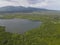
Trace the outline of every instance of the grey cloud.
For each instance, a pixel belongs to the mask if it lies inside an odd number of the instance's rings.
[[[23,0],[23,1],[27,1],[27,3],[29,3],[29,4],[37,4],[37,3],[40,3],[46,0]],[[8,2],[17,2],[18,0],[3,0],[3,1],[8,1]],[[21,1],[19,0],[19,1]]]
[[[29,2],[27,3],[34,4],[39,3],[43,1],[46,1],[44,0],[26,0]]]
[[[2,6],[6,6],[10,5],[15,6],[19,6],[32,7],[42,7],[47,6],[47,4],[46,0],[0,0],[1,7]]]
[[[5,1],[13,1],[11,0],[2,0]]]
[[[8,1],[13,1],[11,0],[5,0]]]
[[[18,2],[17,0],[3,0],[6,1],[15,3],[19,3]]]

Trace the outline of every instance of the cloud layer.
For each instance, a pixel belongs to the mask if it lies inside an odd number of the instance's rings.
[[[55,9],[60,9],[60,0],[0,0],[0,7],[5,6],[20,6],[31,7],[35,7],[42,8]]]
[[[47,5],[47,0],[0,0],[0,6],[5,6],[9,5],[16,6],[22,6],[29,7],[27,6],[36,7],[42,7]]]

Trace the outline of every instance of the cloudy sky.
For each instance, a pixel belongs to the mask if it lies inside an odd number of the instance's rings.
[[[44,8],[57,10],[60,10],[60,0],[0,0],[0,7],[7,6],[20,6],[31,7]]]

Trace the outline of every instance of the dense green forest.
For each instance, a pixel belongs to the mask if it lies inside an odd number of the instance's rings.
[[[3,17],[0,17],[1,19],[5,19],[18,18],[22,18],[31,20],[36,21],[41,21],[42,23],[43,24],[39,27],[26,32],[23,34],[19,34],[15,33],[5,32],[5,27],[1,26],[0,27],[0,45],[60,45],[60,15],[58,14],[54,14],[46,13],[48,14],[43,13],[39,14],[41,13],[32,13],[28,14],[30,13],[26,14],[21,14],[23,13],[19,14],[4,14]]]

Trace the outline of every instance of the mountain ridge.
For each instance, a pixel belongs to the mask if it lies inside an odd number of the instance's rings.
[[[35,12],[44,11],[48,11],[48,9],[40,8],[29,7],[17,6],[7,6],[3,7],[0,7],[0,13],[5,13],[3,12],[7,13],[5,12],[9,13],[20,12]]]

